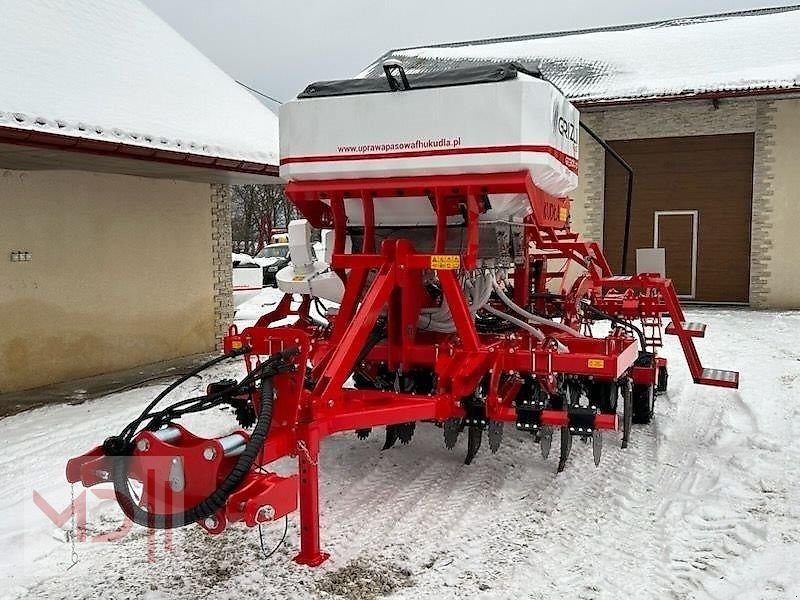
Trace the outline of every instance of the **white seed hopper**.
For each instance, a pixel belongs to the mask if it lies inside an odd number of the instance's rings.
[[[365,178],[529,171],[537,187],[554,196],[567,196],[577,185],[579,112],[553,84],[511,65],[497,65],[462,69],[441,75],[406,76],[400,67],[386,65],[387,78],[324,82],[310,85],[297,99],[283,105],[280,110],[280,175],[288,180],[335,180]],[[435,221],[428,199],[403,197],[375,203],[377,225],[428,225]],[[487,218],[511,218],[523,216],[529,207],[513,197],[490,199],[493,209]],[[358,200],[345,207],[351,224],[362,223]]]

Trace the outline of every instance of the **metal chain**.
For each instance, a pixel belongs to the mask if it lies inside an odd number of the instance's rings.
[[[298,449],[302,452],[306,460],[313,466],[318,466],[318,461],[313,460],[307,447],[302,440],[298,440],[297,445]]]
[[[71,546],[71,565],[66,569],[68,570],[74,567],[79,562],[79,558],[76,549],[77,525],[76,520],[75,499],[74,488],[75,486],[73,482],[70,487],[71,505],[71,529],[68,534]]]
[[[258,529],[260,546],[265,559],[268,559],[274,555],[278,550],[284,542],[287,534],[288,528],[288,514],[284,518],[285,521],[283,534],[280,540],[277,544],[272,550],[268,552],[265,546],[263,532],[262,523],[258,523]]]

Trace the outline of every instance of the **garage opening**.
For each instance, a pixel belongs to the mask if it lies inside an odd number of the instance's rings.
[[[635,174],[630,239],[627,263],[633,270],[636,248],[665,247],[667,277],[671,277],[681,297],[700,302],[749,303],[751,209],[753,184],[753,133],[724,135],[660,138],[611,142],[611,146],[633,167]],[[604,249],[613,269],[620,271],[625,217],[626,172],[608,155],[606,161],[604,216]]]

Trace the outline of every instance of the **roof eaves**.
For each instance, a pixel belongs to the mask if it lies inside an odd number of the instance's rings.
[[[139,146],[123,143],[97,140],[26,129],[21,129],[0,125],[0,142],[46,149],[76,152],[101,156],[111,156],[190,167],[200,167],[224,171],[278,177],[278,166],[264,163],[218,157]]]
[[[698,92],[694,91],[678,94],[668,94],[644,96],[634,96],[611,98],[577,98],[570,101],[578,108],[598,108],[669,102],[699,100],[718,100],[728,98],[742,98],[760,96],[778,96],[800,94],[800,86],[776,86],[713,90]]]

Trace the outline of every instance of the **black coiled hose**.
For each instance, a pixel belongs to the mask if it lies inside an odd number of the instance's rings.
[[[261,375],[261,406],[255,427],[236,464],[229,474],[209,496],[194,506],[180,513],[168,514],[159,514],[150,512],[139,506],[132,496],[128,480],[129,453],[112,457],[114,474],[113,483],[117,500],[125,515],[137,524],[153,529],[169,529],[181,527],[208,518],[224,507],[232,492],[239,486],[263,447],[271,425],[274,401],[274,391],[272,377],[286,368],[284,363],[266,366]]]

